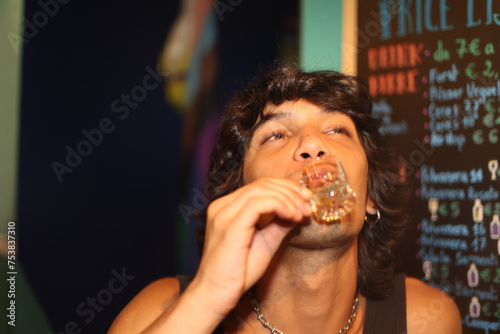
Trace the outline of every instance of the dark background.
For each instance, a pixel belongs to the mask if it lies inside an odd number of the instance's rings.
[[[59,5],[58,12],[25,41],[23,61],[18,215],[20,259],[33,290],[56,333],[63,332],[68,323],[75,322],[82,333],[104,333],[118,313],[135,294],[155,279],[180,273],[176,267],[174,243],[175,231],[173,220],[182,197],[179,193],[183,186],[177,182],[180,173],[179,152],[182,117],[166,104],[162,86],[148,92],[146,98],[122,120],[111,109],[111,103],[142,83],[147,67],[154,69],[166,37],[179,8],[179,2],[154,0],[138,1],[108,0],[104,1],[72,1]],[[216,103],[221,106],[240,84],[271,64],[280,54],[283,43],[296,44],[297,2],[242,1],[218,21],[219,78],[217,84],[219,94]],[[62,174],[63,181],[59,182],[51,164],[55,161],[65,164],[68,144],[73,150],[84,137],[82,131],[96,129],[103,118],[109,118],[115,127],[71,172]],[[113,270],[133,276],[121,292],[112,294],[112,300],[98,309],[93,320],[76,312],[79,304],[88,302],[103,290],[109,290],[108,284],[113,277]],[[32,23],[41,8],[37,0],[26,0],[24,18]]]

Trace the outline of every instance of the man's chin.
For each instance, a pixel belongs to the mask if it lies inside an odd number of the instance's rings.
[[[351,241],[357,237],[353,230],[351,232],[345,222],[337,221],[326,224],[310,219],[309,221],[299,224],[288,234],[283,243],[288,246],[296,247],[313,250],[316,249],[336,248]]]

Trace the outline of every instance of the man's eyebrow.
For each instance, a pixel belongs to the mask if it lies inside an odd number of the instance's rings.
[[[292,112],[288,111],[282,111],[278,112],[270,112],[262,116],[255,126],[253,132],[257,131],[257,130],[265,124],[271,121],[274,121],[284,119],[293,119],[298,117],[297,113]]]

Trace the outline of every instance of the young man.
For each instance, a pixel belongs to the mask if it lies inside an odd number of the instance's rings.
[[[174,333],[178,332],[203,333],[354,333],[409,334],[422,333],[461,334],[460,314],[452,299],[444,293],[417,280],[394,275],[396,243],[403,235],[406,224],[404,179],[399,174],[400,166],[378,133],[378,122],[371,117],[371,102],[365,87],[354,78],[335,72],[304,73],[293,68],[281,68],[265,75],[231,100],[219,130],[218,141],[211,158],[210,182],[205,189],[212,201],[207,210],[205,237],[201,262],[197,273],[188,285],[184,278],[165,278],[146,287],[120,314],[108,333]],[[315,221],[311,214],[311,191],[299,183],[304,168],[314,162],[331,162],[336,159],[341,161],[349,184],[357,195],[352,211],[338,219],[328,223]],[[226,177],[223,183],[216,183],[222,175]]]

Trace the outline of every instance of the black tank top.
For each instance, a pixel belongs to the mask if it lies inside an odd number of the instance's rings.
[[[365,320],[363,328],[363,334],[407,334],[406,311],[406,302],[405,275],[401,274],[397,274],[394,279],[394,283],[388,296],[381,300],[375,300],[367,299]],[[182,293],[190,282],[193,277],[179,275],[178,277],[180,288],[180,293]],[[225,334],[222,323],[214,330],[214,334]]]

